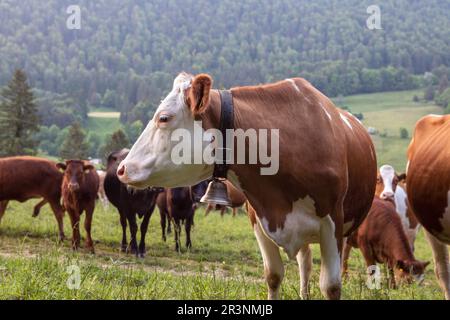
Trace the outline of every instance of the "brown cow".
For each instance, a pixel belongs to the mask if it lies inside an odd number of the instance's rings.
[[[74,250],[78,249],[80,245],[80,234],[79,227],[81,215],[85,210],[86,214],[84,226],[87,234],[86,243],[86,248],[94,254],[94,246],[91,234],[91,227],[96,198],[99,186],[99,177],[93,165],[87,162],[80,160],[66,160],[65,163],[58,163],[56,166],[64,171],[64,175],[61,188],[62,190],[63,203],[69,215],[71,222],[73,234],[72,241],[72,246]]]
[[[243,206],[246,201],[246,199],[245,194],[232,185],[229,181],[225,180],[224,182],[226,186],[229,198],[231,202],[232,213],[233,217],[237,214],[236,213],[237,209]],[[222,216],[223,216],[227,208],[226,206],[218,205],[215,206],[209,203],[205,211],[205,216],[207,216],[211,210],[215,209],[216,210],[220,210],[221,217]]]
[[[430,115],[424,117],[417,122],[413,138],[409,146],[408,151],[407,186],[409,203],[415,215],[426,231],[427,238],[432,248],[435,265],[435,272],[447,299],[450,299],[450,271],[449,256],[447,247],[450,243],[450,115],[444,116]]]
[[[396,286],[395,275],[398,279],[410,282],[412,276],[417,280],[422,281],[425,268],[429,263],[416,260],[414,256],[406,235],[400,218],[396,211],[393,198],[385,200],[375,197],[371,208],[367,217],[358,229],[348,237],[344,246],[343,263],[343,274],[347,271],[347,263],[350,253],[352,247],[360,249],[366,262],[367,267],[375,265],[377,263],[382,263],[388,266],[390,278],[390,283],[392,287]]]
[[[310,268],[311,260],[303,257],[310,257],[309,243],[320,243],[322,263],[320,282],[321,291],[326,298],[339,299],[341,294],[341,269],[340,257],[344,236],[355,230],[365,218],[371,206],[375,189],[377,169],[375,151],[371,139],[363,125],[352,115],[335,107],[331,101],[304,79],[294,78],[267,85],[234,88],[230,90],[234,107],[234,141],[241,145],[232,149],[235,155],[229,168],[228,179],[245,194],[255,211],[254,230],[263,257],[265,273],[270,298],[278,298],[280,285],[284,275],[284,268],[279,249],[283,248],[291,259],[298,257],[301,270]],[[182,72],[175,80],[172,90],[159,106],[154,116],[118,169],[118,175],[123,182],[139,188],[155,185],[167,187],[188,186],[212,177],[214,166],[209,160],[197,162],[195,158],[220,140],[212,139],[211,134],[220,127],[222,103],[220,92],[212,89],[212,78],[205,74],[194,76]],[[179,155],[180,145],[174,142],[182,134],[196,138],[199,130],[204,139],[194,143],[194,150],[183,150],[183,156],[191,156],[190,161],[174,161],[173,156]],[[255,135],[260,148],[250,145],[243,136],[247,132]],[[255,164],[249,158],[258,148],[259,156],[254,156]],[[271,155],[270,161],[260,155],[265,152]],[[244,150],[243,157],[238,157],[239,150]]]
[[[59,230],[59,236],[60,240],[64,239],[63,219],[64,211],[60,203],[61,199],[61,184],[63,175],[57,168],[55,163],[49,160],[35,157],[25,156],[16,157],[0,158],[0,221],[4,214],[9,200],[13,200],[23,202],[33,198],[44,198],[34,208],[33,216],[36,217],[39,213],[40,208],[47,203],[49,203],[57,221]]]

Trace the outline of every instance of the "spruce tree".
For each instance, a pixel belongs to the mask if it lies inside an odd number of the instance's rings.
[[[121,150],[121,149],[129,147],[129,141],[127,136],[123,130],[119,129],[112,134],[112,135],[107,138],[101,152],[102,153],[104,158],[106,159],[106,158],[111,152]]]
[[[31,89],[27,82],[27,78],[24,71],[17,69],[14,74],[13,77],[6,87],[1,91],[0,108],[0,155],[4,156],[21,155],[31,155],[36,153],[38,142],[34,139],[34,135],[39,131],[39,119],[37,107],[34,101],[35,99]]]
[[[60,157],[63,159],[87,159],[89,152],[89,145],[86,140],[86,136],[79,123],[75,122],[69,129],[69,131],[60,149]]]

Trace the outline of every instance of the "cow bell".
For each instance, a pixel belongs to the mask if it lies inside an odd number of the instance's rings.
[[[210,204],[217,205],[231,206],[232,204],[228,196],[227,188],[224,182],[217,179],[213,179],[209,184],[206,191],[205,195],[201,198],[200,203],[206,203]]]

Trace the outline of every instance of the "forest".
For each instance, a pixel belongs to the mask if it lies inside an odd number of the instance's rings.
[[[217,88],[269,82],[297,76],[305,78],[330,97],[353,94],[411,89],[438,84],[443,74],[448,78],[450,62],[450,1],[442,0],[418,1],[390,0],[380,3],[382,30],[371,30],[365,25],[369,15],[367,8],[373,2],[356,0],[277,1],[267,0],[154,0],[150,1],[136,0],[124,2],[119,0],[77,1],[81,9],[81,29],[67,29],[66,22],[69,15],[66,10],[74,1],[62,0],[21,0],[19,5],[14,0],[1,0],[0,8],[0,86],[6,85],[17,67],[24,70],[35,93],[42,125],[64,128],[74,123],[86,121],[88,111],[96,108],[120,111],[122,124],[146,123],[153,111],[172,84],[173,79],[180,70],[194,73],[207,72],[213,76]]]

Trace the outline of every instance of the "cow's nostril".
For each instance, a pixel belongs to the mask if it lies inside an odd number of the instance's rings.
[[[125,167],[126,166],[122,165],[117,172],[118,176],[123,176],[125,172]]]

